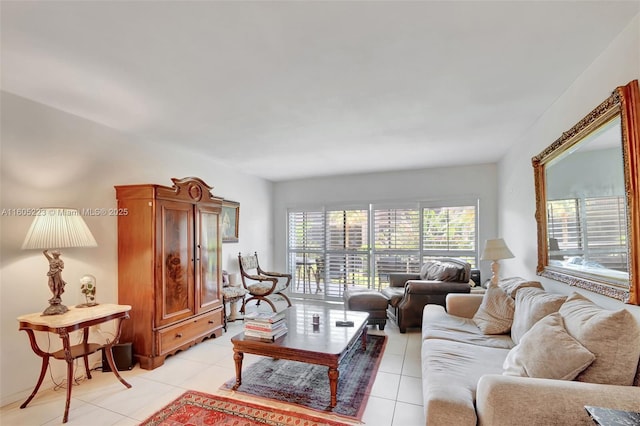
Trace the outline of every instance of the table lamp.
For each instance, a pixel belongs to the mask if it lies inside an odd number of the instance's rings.
[[[491,286],[495,286],[498,284],[499,276],[499,265],[498,261],[503,259],[514,258],[514,256],[507,246],[505,242],[501,237],[497,239],[492,239],[486,240],[484,250],[481,256],[481,260],[492,260],[492,271]]]
[[[35,216],[21,249],[44,249],[43,253],[49,262],[48,285],[53,295],[49,302],[50,306],[44,310],[43,315],[56,315],[65,313],[69,310],[62,302],[61,295],[64,291],[65,282],[61,274],[65,264],[60,257],[60,248],[83,247],[96,247],[97,244],[91,232],[77,209],[61,208],[48,208],[36,210],[43,215]]]

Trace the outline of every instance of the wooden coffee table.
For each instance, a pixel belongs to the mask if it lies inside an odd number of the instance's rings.
[[[309,308],[292,306],[286,309],[288,333],[272,342],[248,337],[241,333],[231,338],[233,344],[236,375],[236,383],[233,389],[237,389],[242,384],[242,365],[244,353],[249,353],[279,359],[284,359],[320,365],[327,366],[331,396],[330,407],[335,407],[337,400],[337,390],[339,374],[338,367],[344,356],[356,341],[360,338],[363,350],[366,349],[366,327],[369,314],[365,312],[347,311],[340,309],[326,309],[318,311],[313,311]],[[336,321],[347,319],[355,324],[350,327],[336,327]],[[317,327],[312,324],[312,314],[320,314],[320,323]]]

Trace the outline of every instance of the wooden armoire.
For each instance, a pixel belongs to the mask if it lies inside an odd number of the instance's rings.
[[[118,299],[120,304],[132,305],[131,320],[124,322],[120,342],[133,342],[134,355],[143,369],[153,369],[162,365],[167,356],[200,342],[207,337],[221,335],[223,324],[220,217],[223,199],[211,195],[211,187],[198,178],[190,177],[182,179],[172,179],[173,187],[150,184],[115,186],[119,214],[118,221]]]

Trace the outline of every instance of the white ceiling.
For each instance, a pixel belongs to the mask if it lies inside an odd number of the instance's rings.
[[[109,2],[1,1],[1,89],[158,143],[178,143],[233,165],[237,169],[275,181],[315,176],[496,162],[508,149],[599,55],[640,10],[639,1],[517,1],[325,2],[113,1]]]

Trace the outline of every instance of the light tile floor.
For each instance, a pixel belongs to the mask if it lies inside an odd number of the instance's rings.
[[[73,389],[68,426],[81,426],[116,425],[121,426],[136,425],[182,394],[186,390],[195,390],[214,394],[223,383],[235,376],[232,345],[229,339],[242,330],[242,321],[229,324],[228,331],[219,338],[209,339],[187,350],[167,358],[163,366],[151,371],[140,369],[137,365],[133,370],[120,373],[133,387],[127,390],[111,373],[93,372],[92,379],[83,381]],[[425,424],[422,402],[420,355],[420,331],[415,328],[402,335],[393,323],[388,322],[383,332],[369,325],[368,330],[370,334],[386,334],[388,339],[382,361],[362,420],[367,426],[417,426]],[[0,410],[0,424],[9,426],[30,425],[52,425],[61,424],[66,390],[41,390],[25,409],[18,408],[22,401],[7,405]],[[244,366],[260,358],[246,353]]]

